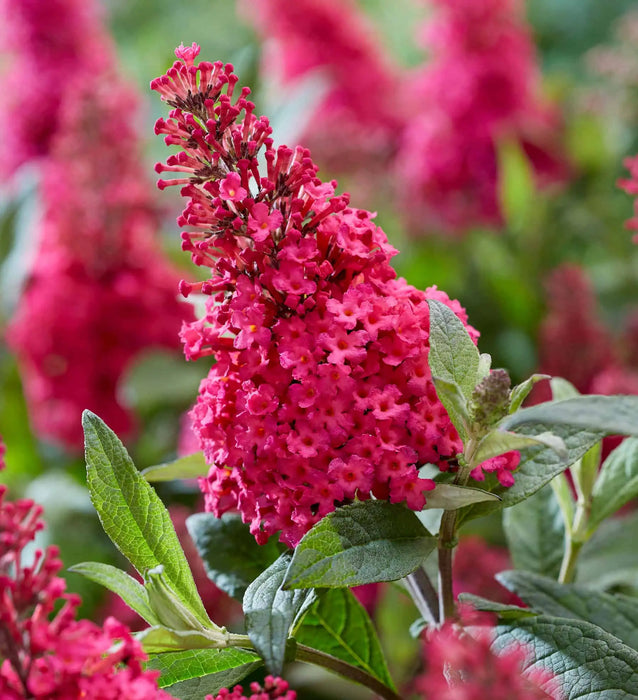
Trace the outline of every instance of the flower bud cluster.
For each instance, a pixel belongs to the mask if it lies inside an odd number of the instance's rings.
[[[237,78],[228,64],[195,62],[199,47],[178,48],[179,61],[151,85],[173,109],[168,120],[160,119],[155,127],[169,145],[179,145],[183,150],[157,166],[157,172],[178,172],[177,180],[159,180],[159,186],[180,185],[188,202],[181,217],[183,249],[190,252],[194,263],[210,269],[210,278],[196,285],[182,283],[183,294],[198,291],[208,296],[205,317],[182,328],[187,358],[214,356],[217,361],[202,384],[197,404],[192,412],[193,424],[212,470],[202,483],[207,507],[218,515],[237,507],[260,543],[281,529],[283,542],[294,545],[312,525],[341,502],[375,497],[421,509],[433,481],[419,478],[417,468],[427,462],[447,467],[446,459],[463,449],[457,433],[436,394],[428,367],[429,297],[444,302],[466,323],[465,310],[433,286],[424,293],[397,278],[389,262],[395,252],[369,212],[348,207],[348,196],[335,194],[336,182],[322,183],[306,148],[274,147],[268,119],[256,116],[246,88],[236,93]]]
[[[290,690],[287,682],[279,677],[267,676],[262,687],[259,683],[254,682],[250,684],[251,695],[244,695],[244,691],[241,685],[236,685],[232,691],[223,687],[215,697],[211,695],[206,696],[206,700],[274,700],[279,697],[282,700],[296,700],[297,696],[296,691]]]

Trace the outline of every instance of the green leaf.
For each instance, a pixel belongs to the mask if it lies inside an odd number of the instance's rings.
[[[511,414],[517,411],[529,394],[536,383],[545,379],[550,379],[550,375],[540,374],[534,374],[528,378],[528,379],[514,387],[511,392],[509,413]]]
[[[600,627],[634,649],[638,649],[638,599],[597,592],[579,584],[561,584],[544,576],[520,571],[507,571],[497,575],[498,580],[509,590],[515,593],[526,603],[535,610],[541,613],[554,616],[577,619],[592,623]]]
[[[492,648],[498,651],[515,644],[522,645],[528,653],[531,663],[527,662],[526,668],[542,667],[553,673],[557,680],[566,700],[622,700],[638,699],[638,653],[599,627],[587,622],[566,618],[540,615],[534,618],[520,619],[496,626],[496,638]]]
[[[461,321],[447,305],[435,300],[428,300],[430,313],[429,362],[432,376],[457,384],[468,402],[477,383],[480,361],[479,352]]]
[[[562,460],[553,449],[542,446],[524,448],[521,452],[521,462],[514,474],[515,482],[513,486],[508,488],[498,485],[492,491],[498,494],[503,501],[496,503],[479,503],[460,510],[457,519],[459,525],[466,521],[487,515],[502,507],[511,507],[532,495],[581,457],[603,437],[603,433],[584,430],[577,427],[565,426],[553,426],[551,431],[560,436],[566,447],[568,455],[566,460]],[[541,424],[522,426],[519,430],[522,434],[536,435],[549,432],[549,426]]]
[[[296,549],[284,582],[284,588],[323,587],[349,587],[373,582],[397,580],[406,576],[419,566],[436,545],[436,540],[423,526],[414,512],[398,504],[369,500],[342,507],[324,517],[302,539]]]
[[[533,172],[529,161],[518,141],[512,138],[501,139],[497,146],[498,172],[499,172],[498,187],[499,201],[507,224],[512,228],[517,228],[522,226],[529,216],[535,201],[535,189]]]
[[[181,458],[168,463],[152,466],[145,469],[141,472],[145,479],[150,482],[157,482],[168,481],[178,479],[193,479],[205,475],[208,471],[208,466],[205,461],[203,452],[199,452]]]
[[[160,622],[149,604],[148,596],[144,586],[135,579],[123,571],[111,565],[95,562],[82,562],[71,567],[67,570],[79,574],[105,587],[120,597],[130,608],[136,612],[150,625],[155,625]]]
[[[220,519],[209,513],[198,513],[189,517],[186,522],[189,533],[195,544],[204,564],[208,577],[222,590],[241,601],[248,585],[280,556],[280,548],[272,538],[266,545],[258,545],[248,528],[237,514],[225,514]]]
[[[301,624],[295,631],[296,642],[328,654],[363,670],[391,689],[395,689],[391,678],[373,625],[368,614],[349,589],[332,589],[319,592],[317,599],[306,613]]]
[[[499,492],[502,497],[504,506],[508,507],[516,504],[533,494],[585,454],[588,450],[602,438],[603,434],[599,431],[584,430],[576,426],[552,426],[551,432],[558,435],[563,441],[567,450],[567,458],[563,459],[552,449],[544,446],[524,448],[521,452],[521,462],[514,474],[516,483],[510,488],[505,488]],[[549,425],[540,423],[518,428],[523,434],[535,436],[549,432]]]
[[[236,648],[229,648],[220,650],[212,649],[190,650],[158,654],[151,657],[147,664],[148,669],[159,670],[161,674],[158,680],[159,686],[182,700],[200,700],[208,693],[215,695],[221,688],[233,686],[262,665],[260,657],[253,652]]]
[[[603,520],[614,513],[629,501],[638,495],[638,438],[628,438],[612,452],[605,461],[593,488],[592,497],[592,504],[588,524],[590,531],[594,530]]]
[[[106,534],[142,575],[149,569],[163,564],[166,578],[183,602],[205,626],[210,622],[196,588],[191,572],[167,510],[155,492],[135,467],[125,448],[115,434],[93,413],[85,411],[82,418],[84,428],[88,486],[92,500]]]
[[[437,485],[433,491],[428,492],[426,505],[424,509],[435,509],[454,510],[470,504],[488,501],[500,501],[499,497],[495,494],[476,488],[442,483]]]
[[[513,620],[528,617],[535,617],[538,613],[528,608],[524,608],[514,605],[508,605],[486,599],[482,597],[467,593],[459,593],[459,601],[463,603],[468,603],[477,611],[494,613],[502,620]]]
[[[277,676],[281,673],[286,653],[286,646],[291,628],[298,616],[315,596],[312,590],[283,590],[282,586],[291,558],[290,553],[285,553],[249,585],[244,596],[243,605],[247,633],[253,644],[264,660],[269,671]]]
[[[524,448],[541,444],[553,450],[562,459],[567,459],[568,452],[564,442],[561,437],[548,432],[541,433],[537,435],[526,435],[495,429],[486,435],[481,441],[475,455],[475,463],[480,463],[513,450],[520,450]]]
[[[580,396],[581,394],[571,382],[561,377],[552,377],[550,381],[550,387],[553,400],[558,401]]]
[[[444,406],[454,426],[457,430],[463,442],[467,442],[469,420],[467,402],[460,388],[456,383],[437,377],[433,376],[432,380],[435,386],[438,398]]]
[[[499,424],[502,429],[518,431],[521,426],[543,424],[555,433],[554,426],[565,426],[600,432],[607,434],[638,435],[638,396],[616,396],[586,395],[558,401],[547,402],[523,409],[502,419]]]
[[[220,648],[218,641],[212,639],[202,632],[193,630],[176,630],[157,625],[145,629],[135,635],[137,639],[142,645],[146,654],[152,654],[193,649]]]
[[[557,578],[559,573],[565,544],[565,529],[562,514],[554,492],[550,485],[547,485],[531,497],[511,508],[505,510],[503,514],[503,526],[507,539],[513,564],[517,568]]]
[[[638,589],[638,548],[635,544],[638,540],[638,513],[605,520],[583,547],[579,556],[576,574],[576,581],[597,589],[603,590],[622,585],[628,585]]]

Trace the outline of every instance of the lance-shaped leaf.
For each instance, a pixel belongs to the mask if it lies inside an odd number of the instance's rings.
[[[638,396],[614,396],[589,395],[575,397],[559,401],[547,402],[523,409],[500,420],[499,427],[505,430],[519,432],[519,428],[523,426],[543,424],[552,432],[556,432],[553,426],[562,426],[602,432],[606,434],[638,435]]]
[[[590,531],[594,531],[604,519],[613,514],[629,501],[638,495],[638,438],[628,438],[608,456],[604,463],[593,488],[591,509],[588,523]]]
[[[147,654],[153,654],[191,649],[204,649],[209,648],[218,649],[223,648],[219,640],[212,639],[203,632],[192,630],[176,630],[160,626],[152,626],[140,632],[135,635]]]
[[[318,597],[306,613],[300,626],[295,630],[294,635],[297,642],[342,660],[351,665],[361,669],[378,680],[386,686],[394,690],[394,685],[386,665],[376,632],[368,614],[349,589],[333,589],[318,592]]]
[[[284,588],[325,587],[350,587],[373,582],[397,580],[406,576],[419,566],[436,545],[436,540],[423,526],[414,512],[398,504],[371,500],[342,507],[327,515],[304,536],[296,548],[284,582]]]
[[[113,566],[97,562],[82,562],[71,567],[67,570],[79,574],[105,587],[120,597],[130,608],[136,612],[150,625],[158,624],[159,620],[149,604],[147,592],[142,584],[125,572]]]
[[[565,543],[565,527],[558,501],[551,486],[547,485],[532,496],[513,507],[505,510],[503,514],[503,524],[513,563],[516,568],[550,576],[557,577],[560,569]]]
[[[460,486],[452,484],[439,483],[433,491],[428,492],[426,505],[424,510],[431,509],[435,509],[454,510],[471,504],[489,501],[497,502],[501,500],[498,495],[478,488]]]
[[[460,388],[456,383],[434,376],[432,378],[439,399],[445,408],[454,426],[457,430],[463,442],[467,442],[469,420],[467,402]]]
[[[568,451],[563,440],[560,436],[547,432],[536,435],[526,435],[495,429],[486,435],[481,441],[475,455],[475,462],[480,463],[513,450],[520,450],[526,447],[542,445],[555,451],[560,459],[564,460],[568,459]]]
[[[583,547],[579,556],[575,580],[597,590],[605,590],[618,586],[629,586],[638,589],[638,548],[635,544],[638,540],[638,512],[605,520]]]
[[[604,433],[585,430],[570,426],[552,426],[552,432],[561,437],[566,447],[568,455],[566,460],[562,460],[553,449],[541,445],[522,449],[520,465],[513,474],[515,479],[514,485],[510,487],[496,486],[493,490],[503,500],[499,503],[486,502],[473,505],[459,511],[457,521],[459,525],[465,521],[491,513],[501,507],[512,507],[535,493],[568,467],[579,459],[604,436]],[[549,431],[549,426],[541,424],[532,424],[519,427],[520,434],[535,436]]]
[[[428,300],[430,313],[429,356],[429,363],[432,375],[445,381],[457,384],[468,402],[477,383],[480,361],[479,352],[461,321],[447,305],[435,300]]]
[[[173,589],[202,624],[206,625],[210,622],[198,593],[187,561],[176,534],[168,512],[155,492],[138,471],[121,442],[102,420],[89,411],[85,411],[82,419],[84,428],[88,486],[92,501],[105,531],[113,542],[142,575],[148,570],[163,564],[166,579]]]
[[[147,664],[147,668],[161,671],[157,684],[175,697],[184,700],[200,700],[207,694],[217,694],[221,688],[233,686],[262,665],[262,661],[256,653],[238,648],[229,648],[224,650],[205,649],[163,653],[151,657]]]
[[[489,600],[482,597],[467,593],[459,593],[459,602],[470,604],[474,610],[495,613],[501,619],[506,621],[518,619],[526,617],[533,617],[539,614],[529,608],[524,608],[514,605],[505,604]]]
[[[209,468],[205,461],[203,452],[199,452],[194,454],[188,455],[168,463],[152,466],[147,468],[142,471],[142,475],[150,482],[157,482],[168,481],[178,479],[193,479],[205,475]]]
[[[244,596],[243,606],[247,632],[253,644],[264,660],[269,671],[276,675],[281,674],[286,652],[286,646],[290,631],[295,621],[314,597],[312,590],[283,590],[281,586],[291,559],[291,554],[285,553],[249,585]]]
[[[529,394],[536,383],[545,379],[550,379],[550,375],[540,374],[534,374],[528,378],[528,379],[514,387],[511,391],[509,413],[513,413],[517,411]]]
[[[497,652],[513,644],[522,645],[528,653],[526,668],[539,666],[548,670],[555,676],[564,700],[638,700],[638,653],[615,637],[594,624],[568,618],[540,615],[532,618],[503,622],[495,628],[496,636],[493,646]]]
[[[209,513],[198,513],[187,518],[187,528],[203,561],[208,577],[222,590],[241,601],[249,584],[278,558],[281,552],[276,542],[272,539],[264,545],[257,544],[247,525],[242,522],[238,514],[224,514],[220,519]]]
[[[638,649],[638,601],[626,596],[614,595],[593,591],[586,586],[575,584],[561,584],[547,577],[521,571],[507,571],[497,575],[498,580],[509,590],[515,593],[535,611],[549,615],[583,620],[597,625],[634,649]]]

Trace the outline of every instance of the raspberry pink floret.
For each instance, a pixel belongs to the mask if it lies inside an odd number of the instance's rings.
[[[465,310],[434,287],[423,293],[397,277],[389,262],[395,252],[369,212],[348,208],[348,196],[335,194],[336,182],[322,182],[306,148],[274,147],[267,118],[254,115],[247,88],[238,91],[231,66],[207,63],[191,66],[179,61],[151,85],[173,109],[167,121],[160,119],[155,131],[165,134],[167,143],[181,145],[187,157],[176,181],[189,202],[179,220],[184,226],[183,245],[196,264],[209,269],[210,279],[201,288],[209,297],[204,318],[184,326],[182,334],[187,358],[213,355],[217,361],[201,385],[198,401],[192,412],[193,426],[212,470],[201,482],[208,509],[219,515],[232,508],[238,509],[260,543],[279,530],[283,541],[292,545],[321,517],[346,501],[375,497],[421,509],[434,482],[418,477],[418,468],[427,462],[447,467],[447,459],[463,449],[459,437],[437,397],[428,368],[429,297],[447,303],[465,324]],[[255,226],[256,218],[267,223],[262,229]],[[474,340],[479,334],[467,327]],[[172,166],[157,165],[159,172]]]

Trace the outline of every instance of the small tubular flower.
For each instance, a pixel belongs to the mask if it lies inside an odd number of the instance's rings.
[[[419,478],[418,468],[427,462],[447,466],[445,459],[462,450],[459,437],[437,397],[427,365],[429,326],[428,297],[444,301],[465,324],[468,318],[461,306],[434,287],[422,292],[396,277],[389,260],[395,252],[368,211],[348,208],[348,195],[336,195],[336,182],[322,182],[306,148],[274,147],[267,118],[256,116],[246,88],[239,90],[231,65],[195,62],[195,49],[179,49],[180,61],[150,84],[172,108],[168,121],[160,118],[155,129],[168,143],[181,145],[184,155],[178,179],[160,182],[162,187],[179,184],[188,201],[181,217],[183,249],[191,253],[194,263],[209,269],[210,279],[200,285],[209,297],[204,318],[183,327],[186,357],[214,356],[217,361],[200,387],[199,398],[190,416],[211,470],[202,483],[207,508],[218,515],[237,507],[260,543],[279,530],[283,541],[293,546],[318,519],[344,501],[377,497],[421,509],[434,482]],[[268,220],[267,234],[254,236],[256,207],[261,220]],[[155,170],[172,172],[173,156]],[[420,367],[420,379],[414,382],[414,366]],[[479,334],[468,326],[474,341]]]

